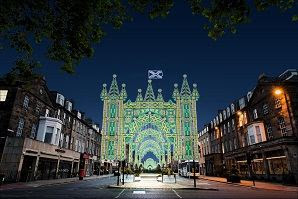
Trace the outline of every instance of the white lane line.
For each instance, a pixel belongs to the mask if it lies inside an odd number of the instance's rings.
[[[183,198],[173,189],[172,189],[174,193],[175,193],[178,198]]]
[[[144,191],[133,191],[133,194],[146,194],[146,192]]]
[[[126,190],[124,189],[114,198],[119,198],[124,191]]]

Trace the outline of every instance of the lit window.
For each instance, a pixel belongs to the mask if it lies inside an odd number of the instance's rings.
[[[275,108],[281,108],[282,104],[281,106],[281,102],[279,98],[275,99]]]
[[[241,98],[239,101],[239,107],[240,109],[244,108],[246,104],[245,103],[245,98]]]
[[[223,112],[223,119],[224,121],[227,117],[225,109]]]
[[[255,126],[257,138],[257,142],[262,142],[262,140],[260,128],[259,126]]]
[[[6,97],[7,97],[8,90],[0,90],[0,102],[2,102],[6,101]]]
[[[25,119],[21,118],[19,120],[17,131],[16,136],[21,136],[22,134],[23,129],[24,125],[24,120]]]
[[[263,107],[263,114],[266,115],[269,113],[269,109],[268,104],[264,104]]]
[[[26,95],[24,99],[23,106],[24,108],[28,108],[29,102],[29,97],[27,96]]]
[[[287,136],[287,133],[285,121],[283,117],[279,117],[278,119],[279,125],[279,127],[281,131],[282,136]]]

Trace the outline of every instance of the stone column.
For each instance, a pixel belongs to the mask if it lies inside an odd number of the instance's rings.
[[[268,160],[266,159],[266,155],[264,151],[262,151],[263,164],[265,172],[265,178],[266,180],[270,180],[270,173],[269,169]]]
[[[16,174],[16,182],[19,182],[21,175],[22,166],[23,166],[24,155],[22,154],[20,158],[20,163],[19,161],[18,168]]]
[[[38,168],[39,160],[39,153],[36,157],[36,158],[33,170],[33,176],[34,180],[36,180],[36,176]]]
[[[60,154],[58,157],[56,171],[55,178],[57,179],[58,178],[58,174],[60,162]]]

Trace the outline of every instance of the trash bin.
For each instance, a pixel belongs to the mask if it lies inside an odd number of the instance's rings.
[[[85,173],[84,169],[80,169],[79,172],[79,180],[83,180],[84,175],[85,177]]]

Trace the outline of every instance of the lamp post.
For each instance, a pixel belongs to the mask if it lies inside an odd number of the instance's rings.
[[[196,168],[195,161],[195,137],[193,134],[193,169],[194,173],[193,171],[194,177],[193,175],[194,179],[194,187],[196,187],[196,171],[195,173]]]

